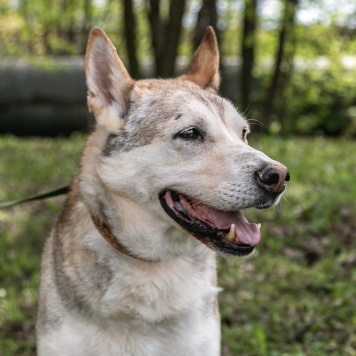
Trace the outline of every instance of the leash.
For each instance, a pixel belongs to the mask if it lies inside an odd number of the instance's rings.
[[[97,218],[91,215],[91,218],[95,227],[105,240],[113,247],[117,250],[133,258],[146,262],[160,262],[141,258],[133,254],[114,237],[109,227],[104,223],[103,223]],[[0,210],[8,208],[28,202],[38,200],[43,200],[48,198],[66,194],[70,191],[70,184],[53,190],[48,192],[21,199],[10,201],[4,202],[0,202]]]
[[[68,193],[70,189],[70,185],[67,185],[53,190],[45,193],[43,193],[25,198],[11,201],[4,202],[0,202],[0,210],[8,208],[28,202],[37,200],[41,200],[61,195],[66,194]]]

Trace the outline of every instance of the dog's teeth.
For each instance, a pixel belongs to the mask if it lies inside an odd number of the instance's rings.
[[[259,224],[257,224],[259,231],[261,227],[261,223],[258,223]]]
[[[227,240],[231,241],[231,242],[235,240],[235,224],[231,224],[230,229],[227,235],[226,236]]]

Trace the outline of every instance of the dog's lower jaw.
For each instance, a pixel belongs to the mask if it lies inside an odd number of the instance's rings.
[[[173,190],[165,189],[159,195],[159,200],[164,211],[182,228],[188,232],[199,241],[215,251],[228,256],[246,256],[250,254],[254,251],[255,245],[260,241],[260,224],[250,223],[243,215],[240,210],[227,212],[216,209],[191,196],[187,196],[183,193]]]

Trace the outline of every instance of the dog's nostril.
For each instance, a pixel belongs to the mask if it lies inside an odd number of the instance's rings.
[[[285,178],[285,181],[290,181],[290,174],[288,170]]]
[[[278,183],[279,181],[280,176],[278,170],[274,168],[269,168],[265,170],[260,174],[260,178],[263,183],[267,185],[274,185]]]

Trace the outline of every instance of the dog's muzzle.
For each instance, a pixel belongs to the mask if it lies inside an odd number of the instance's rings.
[[[279,200],[286,187],[286,182],[290,180],[290,175],[286,167],[276,161],[272,164],[266,165],[255,173],[257,186],[261,189],[256,194],[256,198],[251,200],[248,206],[245,206],[230,212],[218,210],[212,207],[207,205],[193,197],[177,191],[169,189],[162,191],[159,196],[160,201],[163,208],[168,215],[185,230],[212,249],[219,251],[226,254],[237,256],[243,256],[251,253],[260,240],[260,224],[250,223],[242,214],[241,209],[247,207],[253,207],[261,209],[268,208],[276,204]]]

